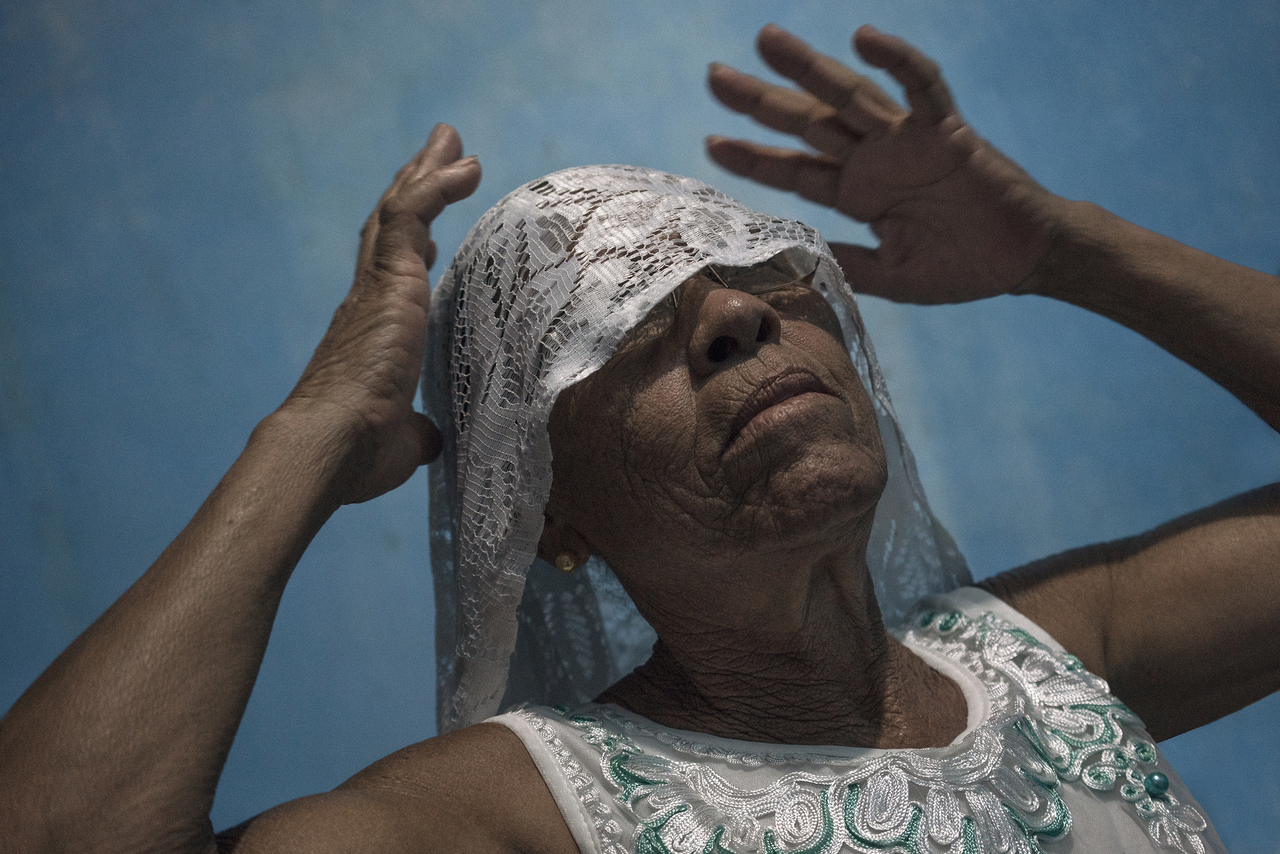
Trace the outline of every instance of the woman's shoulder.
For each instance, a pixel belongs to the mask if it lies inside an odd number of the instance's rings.
[[[551,794],[523,744],[510,729],[493,723],[483,723],[405,747],[367,767],[332,791],[302,798],[277,807],[220,836],[220,851],[256,851],[262,850],[421,851],[464,849],[479,852],[578,852]]]
[[[970,618],[980,618],[988,614],[1007,624],[1028,634],[1037,641],[1056,652],[1063,652],[1064,648],[1053,636],[1036,622],[1002,598],[981,586],[964,586],[943,594],[934,594],[921,599],[915,610],[915,619],[923,613],[952,610]],[[909,626],[912,618],[908,619]]]

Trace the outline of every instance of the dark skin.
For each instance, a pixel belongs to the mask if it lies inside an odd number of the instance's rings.
[[[390,491],[439,452],[438,433],[412,406],[429,303],[430,222],[447,204],[473,192],[480,173],[451,128],[441,126],[388,190],[364,229],[355,283],[293,394],[254,430],[244,452],[191,523],[138,582],[56,660],[0,722],[0,802],[6,851],[575,851],[575,845],[521,743],[504,727],[485,723],[400,750],[330,792],[287,803],[216,837],[207,819],[216,783],[255,679],[285,584],[311,537],[338,507]],[[963,723],[954,688],[888,640],[866,581],[863,551],[882,462],[822,307],[802,301],[776,304],[693,280],[672,330],[639,343],[558,401],[550,427],[558,461],[542,554],[599,552],[612,562],[664,639],[654,661],[606,695],[662,722],[754,740],[914,746],[946,743]],[[973,132],[956,110],[935,66],[908,44],[865,27],[854,37],[857,52],[903,84],[910,108],[901,107],[867,79],[769,26],[758,38],[764,58],[799,90],[713,66],[710,86],[723,103],[812,145],[802,151],[712,137],[707,150],[722,166],[869,222],[882,241],[877,250],[833,244],[856,289],[910,302],[964,301],[1002,293],[1035,293],[1073,302],[1122,322],[1209,374],[1275,427],[1280,426],[1280,283],[1123,222],[1094,206],[1055,198]],[[1164,738],[1224,715],[1280,687],[1280,650],[1254,642],[1278,631],[1280,489],[1267,487],[1127,541],[1067,553],[999,576],[985,585],[1049,631],[1097,673]],[[681,555],[654,551],[657,537],[609,523],[630,509],[590,500],[593,468],[627,463],[630,452],[684,478],[637,480],[663,530],[710,562],[705,579],[681,572]],[[797,370],[818,382],[733,437],[735,413],[765,384]],[[749,614],[769,605],[784,617],[770,623],[718,617],[687,626],[689,614],[724,599]],[[855,632],[839,675],[824,672],[812,645],[842,630]],[[636,446],[654,406],[683,414],[671,442]],[[602,417],[589,451],[576,461],[564,441],[589,425],[573,407]],[[738,339],[734,359],[716,361],[711,342]],[[724,584],[732,561],[752,583]],[[729,561],[716,556],[728,540],[741,543]],[[803,435],[835,466],[822,470]],[[750,678],[766,686],[754,695],[740,687]]]
[[[867,221],[882,242],[877,249],[831,244],[855,290],[909,303],[963,302],[1006,293],[1036,294],[1074,303],[1132,328],[1221,383],[1276,430],[1280,422],[1280,279],[1223,261],[1129,223],[1093,205],[1055,197],[973,132],[958,112],[935,65],[911,46],[866,26],[857,31],[853,45],[867,63],[888,70],[906,90],[910,111],[897,105],[870,81],[776,27],[765,27],[757,44],[767,63],[802,89],[772,85],[719,65],[710,70],[711,89],[727,106],[807,141],[816,151],[777,148],[715,137],[707,141],[712,158],[729,169]],[[1280,688],[1280,647],[1251,643],[1276,631],[1280,618],[1273,606],[1280,571],[1277,490],[1268,487],[1239,497],[1139,537],[1058,556],[986,581],[983,585],[1042,626],[1112,686],[1161,740],[1202,725]]]
[[[697,275],[682,286],[679,311],[654,332],[652,320],[631,333],[604,368],[560,397],[549,424],[553,448],[565,451],[556,458],[546,538],[568,529],[606,558],[662,641],[653,659],[603,697],[669,726],[762,742],[920,747],[948,743],[965,728],[966,710],[957,687],[928,668],[885,630],[870,587],[865,557],[875,505],[888,473],[871,402],[848,356],[835,315],[823,297],[806,284],[754,297]],[[761,388],[780,401],[765,409]]]

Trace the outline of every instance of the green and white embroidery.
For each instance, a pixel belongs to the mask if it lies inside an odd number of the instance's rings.
[[[1144,784],[1157,765],[1157,753],[1153,743],[1129,734],[1125,725],[1143,727],[1141,720],[1111,694],[1105,681],[1085,670],[1076,656],[1051,651],[1030,635],[990,615],[972,621],[955,612],[941,615],[926,612],[918,617],[919,630],[911,632],[913,638],[943,654],[954,655],[983,680],[992,699],[992,719],[1009,721],[1042,758],[1050,762],[1059,779],[1082,782],[1094,791],[1116,791],[1146,823],[1149,836],[1159,845],[1191,854],[1203,854],[1206,820],[1197,810],[1168,793],[1152,796]]]
[[[985,684],[992,708],[988,720],[970,732],[958,750],[884,751],[856,757],[821,756],[800,750],[765,753],[733,752],[662,729],[602,706],[595,716],[556,710],[598,753],[607,793],[595,788],[592,773],[578,766],[548,721],[530,710],[519,713],[537,729],[579,794],[607,850],[654,854],[835,854],[842,851],[971,854],[1038,854],[1042,843],[1067,837],[1073,817],[1057,791],[1061,782],[1078,780],[1098,792],[1113,792],[1131,806],[1157,844],[1189,854],[1203,854],[1204,817],[1169,794],[1150,794],[1147,783],[1158,759],[1154,745],[1130,732],[1142,723],[1072,656],[1050,650],[1030,635],[988,614],[977,620],[953,613],[921,613],[904,639],[961,663]],[[726,780],[703,760],[712,758],[748,771],[758,768],[781,770],[758,789],[743,788]],[[642,733],[672,748],[671,755],[646,754],[628,733]],[[635,817],[637,826],[628,839],[602,796]],[[826,773],[786,769],[819,767]]]

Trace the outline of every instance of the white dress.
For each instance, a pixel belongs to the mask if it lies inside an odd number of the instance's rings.
[[[889,750],[835,746],[788,746],[734,740],[667,728],[612,705],[589,704],[573,709],[525,706],[491,719],[512,729],[528,749],[582,852],[654,854],[775,852],[825,854],[846,851],[954,852],[1223,852],[1218,836],[1135,715],[1109,692],[1108,686],[1023,615],[976,587],[924,599],[912,620],[895,633],[913,652],[961,687],[968,704],[968,726],[952,744],[941,748]]]

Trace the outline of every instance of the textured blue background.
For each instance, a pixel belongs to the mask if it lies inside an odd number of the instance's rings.
[[[746,123],[715,107],[701,82],[712,58],[759,71],[750,46],[756,28],[774,19],[843,59],[851,30],[864,21],[912,39],[941,62],[971,123],[1057,193],[1093,200],[1130,219],[1222,256],[1275,273],[1280,260],[1280,7],[1271,0],[864,2],[427,2],[420,0],[170,3],[54,0],[0,5],[0,709],[10,704],[48,662],[149,564],[211,489],[256,422],[284,397],[348,285],[358,227],[397,167],[416,150],[435,121],[453,122],[486,169],[482,189],[439,221],[436,238],[446,255],[481,211],[513,186],[562,166],[623,161],[698,176],[757,207],[806,220],[837,240],[864,233],[808,204],[725,177],[701,153],[704,133],[747,133]],[[933,501],[980,576],[1075,545],[1135,532],[1277,477],[1280,440],[1224,391],[1145,341],[1083,311],[1033,298],[1006,298],[972,306],[919,310],[866,300],[863,305]],[[342,512],[323,530],[295,575],[214,810],[221,827],[285,799],[331,787],[379,756],[433,733],[432,625],[422,476],[390,496]],[[1280,824],[1280,697],[1165,745],[1234,852],[1273,851]]]

